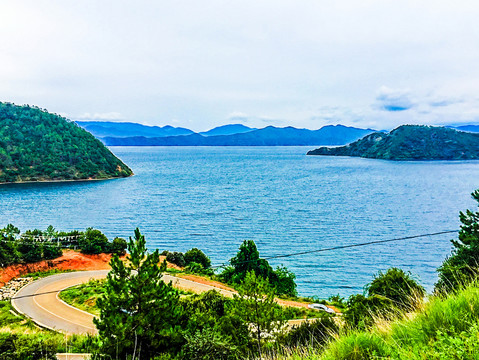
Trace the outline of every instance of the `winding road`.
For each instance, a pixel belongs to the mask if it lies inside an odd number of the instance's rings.
[[[104,279],[110,270],[98,270],[96,271],[83,271],[59,274],[46,277],[28,284],[19,291],[12,300],[12,305],[18,312],[23,314],[32,319],[34,322],[43,327],[62,332],[72,334],[80,334],[85,333],[94,334],[98,333],[93,323],[94,315],[69,305],[62,301],[58,296],[59,292],[67,288],[87,282],[92,279]],[[166,282],[171,282],[177,288],[193,291],[197,293],[204,292],[210,290],[216,290],[225,296],[232,297],[235,292],[177,277],[166,274],[161,278]]]

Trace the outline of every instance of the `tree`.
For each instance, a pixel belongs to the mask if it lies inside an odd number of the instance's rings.
[[[193,263],[201,264],[205,270],[211,266],[211,261],[208,257],[204,252],[197,248],[193,248],[189,250],[184,254],[184,259],[187,266],[188,264],[195,262]]]
[[[121,255],[119,256],[125,255],[126,251],[128,245],[126,240],[122,238],[118,237],[115,237],[111,245],[110,251],[112,252],[110,253]]]
[[[136,228],[134,240],[130,237],[128,245],[128,254],[126,263],[120,260],[118,254],[114,254],[110,263],[112,269],[108,275],[105,287],[106,292],[104,297],[98,300],[98,306],[100,310],[100,317],[94,321],[98,329],[102,344],[101,352],[115,358],[138,360],[136,359],[148,360],[155,356],[179,346],[182,340],[180,333],[175,327],[179,315],[178,292],[169,284],[164,283],[158,266],[159,260],[158,251],[147,253],[145,237]]]
[[[426,293],[425,289],[412,278],[411,273],[406,273],[401,269],[393,267],[387,270],[386,273],[379,272],[374,278],[372,282],[367,286],[368,296],[379,295],[383,296],[391,300],[396,307],[402,310],[410,311],[414,309]]]
[[[258,276],[268,280],[270,285],[275,288],[277,294],[282,295],[295,296],[296,292],[295,275],[284,267],[278,267],[276,271],[270,266],[267,260],[260,258],[258,250],[253,240],[245,240],[240,246],[237,255],[230,260],[231,266],[227,267],[220,276],[228,283],[239,284],[244,280],[248,272],[253,271]]]
[[[467,209],[465,213],[460,212],[459,217],[462,224],[459,231],[458,240],[451,240],[453,247],[452,255],[446,259],[438,269],[439,280],[435,287],[437,291],[449,291],[460,288],[462,286],[466,285],[477,278],[479,269],[479,212],[474,212]],[[479,189],[470,194],[479,204]]]
[[[377,318],[382,318],[391,319],[396,312],[393,301],[382,295],[374,295],[367,297],[360,294],[350,296],[347,302],[347,309],[344,314],[344,319],[350,327],[363,330],[372,326]]]
[[[107,237],[99,230],[91,228],[87,228],[85,232],[79,241],[79,245],[82,252],[86,254],[98,254],[110,251],[110,244]]]
[[[253,270],[247,273],[245,278],[238,290],[238,295],[234,295],[235,305],[235,309],[237,313],[243,320],[254,328],[260,360],[262,355],[262,340],[265,334],[273,335],[275,331],[281,329],[285,322],[281,309],[275,302],[275,293],[273,288],[269,284],[268,280],[256,275]]]

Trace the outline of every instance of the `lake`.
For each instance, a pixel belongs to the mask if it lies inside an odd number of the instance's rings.
[[[263,257],[313,250],[328,247],[459,229],[458,212],[467,208],[477,209],[469,194],[479,186],[479,161],[396,162],[359,158],[312,156],[304,155],[312,147],[111,147],[112,151],[131,167],[136,175],[130,178],[103,181],[68,183],[15,184],[0,186],[0,227],[12,222],[22,230],[36,228],[45,229],[50,224],[60,230],[84,229],[91,226],[100,229],[110,238],[132,236],[134,228],[139,227],[146,237],[150,249],[185,251],[197,246],[210,256],[214,265],[226,262],[235,254],[243,239],[254,239]],[[314,295],[325,298],[338,293],[344,296],[360,292],[378,271],[395,266],[411,271],[429,291],[437,279],[435,270],[451,250],[450,240],[453,234],[271,260],[272,266],[285,265],[297,275],[298,290],[301,295]]]

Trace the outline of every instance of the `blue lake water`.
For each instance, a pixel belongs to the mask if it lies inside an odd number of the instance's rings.
[[[22,230],[33,228],[45,229],[49,224],[63,230],[84,229],[90,226],[100,229],[111,238],[115,236],[129,237],[137,226],[146,235],[149,249],[185,251],[193,247],[200,247],[210,256],[214,265],[225,262],[234,255],[243,239],[254,239],[263,257],[337,246],[455,229],[459,228],[458,211],[477,207],[469,194],[479,186],[479,162],[398,162],[342,157],[304,156],[309,147],[112,147],[112,151],[130,166],[136,175],[130,178],[95,182],[0,185],[0,227],[12,222]],[[380,270],[395,266],[412,271],[430,291],[436,279],[435,270],[450,251],[451,234],[378,245],[272,260],[272,265],[285,265],[297,275],[298,291],[303,295],[315,295],[325,298],[338,293],[344,295],[361,292],[364,285]]]

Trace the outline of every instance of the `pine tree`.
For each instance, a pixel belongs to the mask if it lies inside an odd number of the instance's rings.
[[[282,315],[281,308],[275,302],[275,293],[273,288],[269,284],[268,280],[258,276],[252,271],[247,273],[245,278],[238,290],[239,295],[235,295],[234,308],[236,313],[242,318],[244,322],[251,325],[255,334],[260,360],[261,356],[262,340],[266,334],[272,335],[284,325],[285,321]]]
[[[159,255],[157,250],[151,254],[147,252],[145,239],[138,229],[135,229],[135,240],[130,237],[128,247],[129,254],[126,262],[121,261],[116,253],[110,263],[112,269],[107,277],[105,296],[97,301],[100,309],[100,318],[94,320],[99,332],[102,343],[102,354],[109,355],[113,358],[138,360],[136,359],[148,360],[163,352],[170,351],[176,347],[181,340],[180,333],[175,325],[179,316],[178,293],[170,284],[165,284],[158,266],[159,260]]]
[[[445,291],[457,289],[467,284],[478,277],[479,273],[479,212],[474,212],[466,209],[466,213],[460,212],[459,218],[462,224],[459,233],[458,240],[451,240],[452,244],[454,248],[451,256],[447,258],[438,270],[439,280],[436,286],[436,290]],[[479,204],[479,189],[470,194]]]

